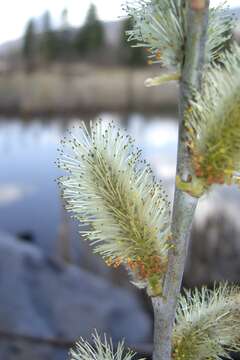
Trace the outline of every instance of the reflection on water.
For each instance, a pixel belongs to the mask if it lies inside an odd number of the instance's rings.
[[[62,131],[61,125],[59,125],[55,122],[42,123],[36,120],[26,124],[18,119],[12,120],[1,121],[0,126],[0,155],[1,163],[0,186],[0,209],[1,213],[0,222],[0,228],[13,234],[32,233],[39,244],[47,245],[50,250],[53,245],[53,241],[56,237],[57,226],[60,218],[60,207],[56,185],[53,180],[58,176],[57,171],[53,164],[56,157],[56,146]]]
[[[61,174],[54,164],[56,158],[59,141],[64,135],[67,129],[80,120],[75,119],[63,120],[55,119],[42,121],[37,119],[26,122],[19,119],[1,119],[0,124],[0,213],[0,229],[23,237],[33,239],[39,245],[49,254],[55,254],[58,244],[57,239],[63,235],[67,225],[72,237],[76,237],[77,232],[75,226],[63,211],[58,188],[55,179]],[[177,144],[177,121],[173,118],[161,118],[157,116],[145,116],[138,114],[132,114],[126,117],[109,114],[101,114],[101,118],[105,120],[112,119],[124,126],[135,138],[137,143],[143,150],[144,155],[150,162],[157,175],[161,177],[167,186],[171,197],[172,193],[175,169],[175,164]],[[231,200],[225,208],[233,215],[239,207],[239,196],[235,189],[223,189],[212,194],[214,201],[210,202],[205,200],[201,201],[198,212],[199,221],[216,205],[220,207],[227,195]],[[65,226],[61,226],[64,222]]]

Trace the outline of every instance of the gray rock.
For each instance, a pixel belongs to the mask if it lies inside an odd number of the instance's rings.
[[[40,346],[37,342],[14,338],[2,337],[1,333],[16,334],[37,338],[48,338],[66,341],[70,342],[81,336],[88,339],[95,328],[101,333],[105,332],[111,336],[114,342],[124,337],[127,343],[136,345],[148,341],[151,330],[151,320],[142,308],[136,297],[125,290],[116,287],[101,278],[83,271],[76,267],[63,265],[44,256],[40,249],[33,245],[22,243],[15,239],[4,234],[0,234],[0,292],[1,300],[0,313],[0,358],[6,360],[50,359],[55,360],[66,359],[66,348],[53,345]]]

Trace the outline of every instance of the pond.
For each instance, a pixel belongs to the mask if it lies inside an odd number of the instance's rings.
[[[77,227],[63,209],[58,187],[55,181],[61,173],[54,164],[58,155],[57,150],[60,140],[69,128],[81,120],[87,120],[83,118],[74,118],[64,119],[54,118],[46,120],[38,118],[27,120],[16,118],[8,119],[0,118],[0,208],[0,227],[1,231],[7,232],[37,244],[50,256],[54,256],[64,254],[73,261],[82,261],[80,255],[85,245],[79,245]],[[157,176],[161,177],[169,192],[170,198],[172,198],[176,160],[178,123],[174,116],[159,117],[154,115],[130,114],[126,116],[106,113],[98,115],[104,120],[113,120],[128,129],[129,133],[135,138],[137,143],[143,150],[144,157],[150,162]],[[212,198],[216,199],[213,206],[209,200],[202,200],[198,214],[198,219],[204,218],[212,209],[223,205],[223,200],[229,199],[229,202],[225,203],[225,208],[234,217],[239,210],[239,194],[235,188],[222,188],[221,191],[213,192]],[[71,238],[70,245],[64,242],[65,238]]]

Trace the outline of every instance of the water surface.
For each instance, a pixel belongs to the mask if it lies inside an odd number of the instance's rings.
[[[18,118],[6,119],[0,118],[0,230],[25,237],[39,245],[49,255],[55,255],[59,250],[59,238],[65,234],[67,229],[72,244],[76,243],[78,237],[76,225],[70,220],[63,208],[57,185],[54,180],[61,174],[54,163],[57,157],[57,149],[60,140],[73,125],[84,119],[80,118],[42,120],[37,118],[28,121]],[[151,164],[157,175],[162,178],[172,198],[176,159],[178,126],[175,117],[145,116],[141,114],[131,114],[127,116],[122,116],[114,114],[99,114],[103,120],[113,120],[127,128],[143,151],[144,156]],[[239,192],[234,188],[222,188],[221,191],[216,191],[212,193],[210,200],[203,200],[200,204],[198,214],[199,219],[203,219],[211,211],[215,211],[216,205],[222,208],[224,199],[224,211],[228,211],[231,217],[235,217],[239,210]],[[71,250],[73,258],[79,252]]]

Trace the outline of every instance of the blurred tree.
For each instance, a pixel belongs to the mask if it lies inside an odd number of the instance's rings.
[[[42,23],[42,34],[40,44],[40,50],[41,58],[46,62],[50,62],[53,60],[55,60],[58,55],[59,42],[56,34],[52,28],[51,19],[50,13],[47,11],[43,14]]]
[[[60,59],[61,57],[61,60],[68,60],[72,58],[73,54],[73,46],[74,48],[73,40],[72,31],[69,25],[68,16],[68,9],[64,8],[61,14],[61,23],[60,28],[57,35],[58,39],[58,54]]]
[[[68,16],[68,10],[69,9],[65,8],[62,10],[61,17],[61,28],[63,29],[67,29],[69,27]]]
[[[91,4],[89,9],[87,15],[84,25],[79,30],[76,35],[75,42],[76,49],[79,53],[83,55],[91,53],[91,52],[99,49],[104,46],[104,29],[102,24],[99,20],[97,16],[96,5]]]
[[[35,64],[36,50],[36,36],[34,20],[32,18],[28,23],[26,29],[23,39],[22,53],[26,66],[27,71],[33,70]]]
[[[69,25],[68,16],[68,11],[65,7],[62,12],[61,17],[61,24],[60,29],[58,33],[59,51],[59,55],[62,60],[68,60],[72,58],[74,54],[73,33]]]
[[[128,17],[128,18],[124,20],[120,37],[120,52],[119,56],[120,60],[124,65],[133,66],[143,66],[147,64],[147,57],[145,51],[143,47],[133,47],[129,46],[128,38],[126,34],[128,30],[132,29],[133,25],[132,22],[132,18]],[[131,44],[129,45],[133,45],[135,44]]]

